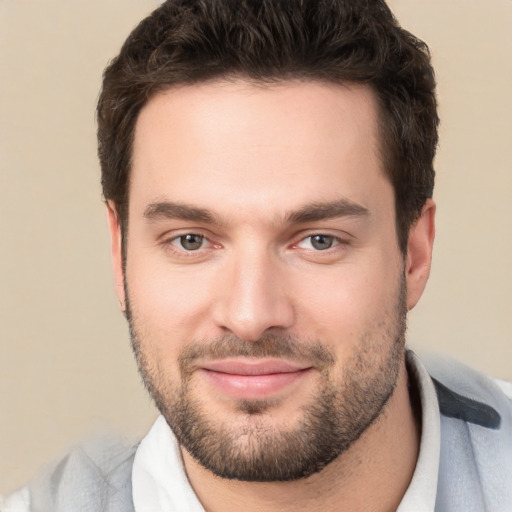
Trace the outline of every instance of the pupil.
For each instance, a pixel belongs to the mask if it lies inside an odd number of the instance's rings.
[[[186,235],[181,237],[180,240],[181,244],[185,250],[196,250],[200,248],[202,244],[203,238],[202,236],[193,234],[188,234]]]
[[[312,244],[315,249],[322,250],[328,249],[332,246],[333,242],[333,238],[329,236],[320,235],[316,235],[312,237]]]

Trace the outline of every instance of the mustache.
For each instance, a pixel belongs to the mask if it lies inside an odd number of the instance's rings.
[[[311,363],[312,366],[323,367],[333,366],[335,359],[334,355],[318,341],[305,341],[289,335],[267,334],[254,341],[243,340],[233,335],[225,335],[209,341],[195,341],[186,345],[178,359],[180,368],[185,372],[199,359],[211,360],[240,357],[263,358],[278,358]]]

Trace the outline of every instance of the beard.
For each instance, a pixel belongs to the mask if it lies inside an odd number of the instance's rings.
[[[404,360],[406,321],[405,286],[403,278],[400,283],[395,306],[376,320],[360,337],[357,351],[342,365],[340,378],[335,375],[336,357],[320,340],[306,340],[280,334],[267,334],[255,341],[248,341],[229,335],[210,340],[191,342],[184,347],[178,359],[180,379],[172,379],[169,373],[164,374],[157,362],[144,348],[152,343],[145,329],[138,330],[137,321],[127,302],[127,317],[130,327],[132,345],[142,379],[157,407],[174,433],[180,445],[202,466],[222,478],[256,482],[289,481],[307,477],[319,471],[351,447],[370,426],[380,417],[394,391],[401,366]],[[279,407],[280,399],[248,400],[236,400],[235,409],[242,422],[223,421],[205,410],[204,401],[194,387],[193,368],[199,359],[211,360],[234,357],[283,358],[293,361],[306,361],[318,370],[319,384],[311,389],[309,395],[300,409],[300,419],[292,426],[279,428],[271,423],[268,416],[274,408]]]

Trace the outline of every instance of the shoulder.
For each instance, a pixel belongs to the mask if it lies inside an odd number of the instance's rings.
[[[512,429],[512,383],[495,379],[452,359],[436,357],[427,359],[424,363],[434,382],[438,398],[441,415],[448,417],[460,419],[472,424],[476,424],[493,429],[498,429],[502,427]]]
[[[436,510],[451,510],[509,512],[512,501],[512,403],[510,383],[496,380],[453,360],[445,359],[433,359],[425,364],[433,380],[438,400],[441,419],[441,447]]]
[[[109,436],[83,443],[75,448],[62,458],[46,466],[28,485],[23,492],[28,493],[31,512],[55,512],[72,510],[78,512],[113,511],[126,511],[133,510],[131,498],[131,471],[137,445],[120,438]]]

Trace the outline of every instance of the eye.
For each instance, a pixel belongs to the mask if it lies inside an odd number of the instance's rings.
[[[178,247],[187,251],[195,251],[201,249],[203,246],[204,240],[204,236],[192,233],[190,233],[177,237],[172,240],[172,244]]]
[[[333,236],[322,234],[315,234],[305,238],[299,242],[298,247],[309,249],[313,248],[315,250],[319,251],[323,251],[328,249],[339,244],[339,239]]]

